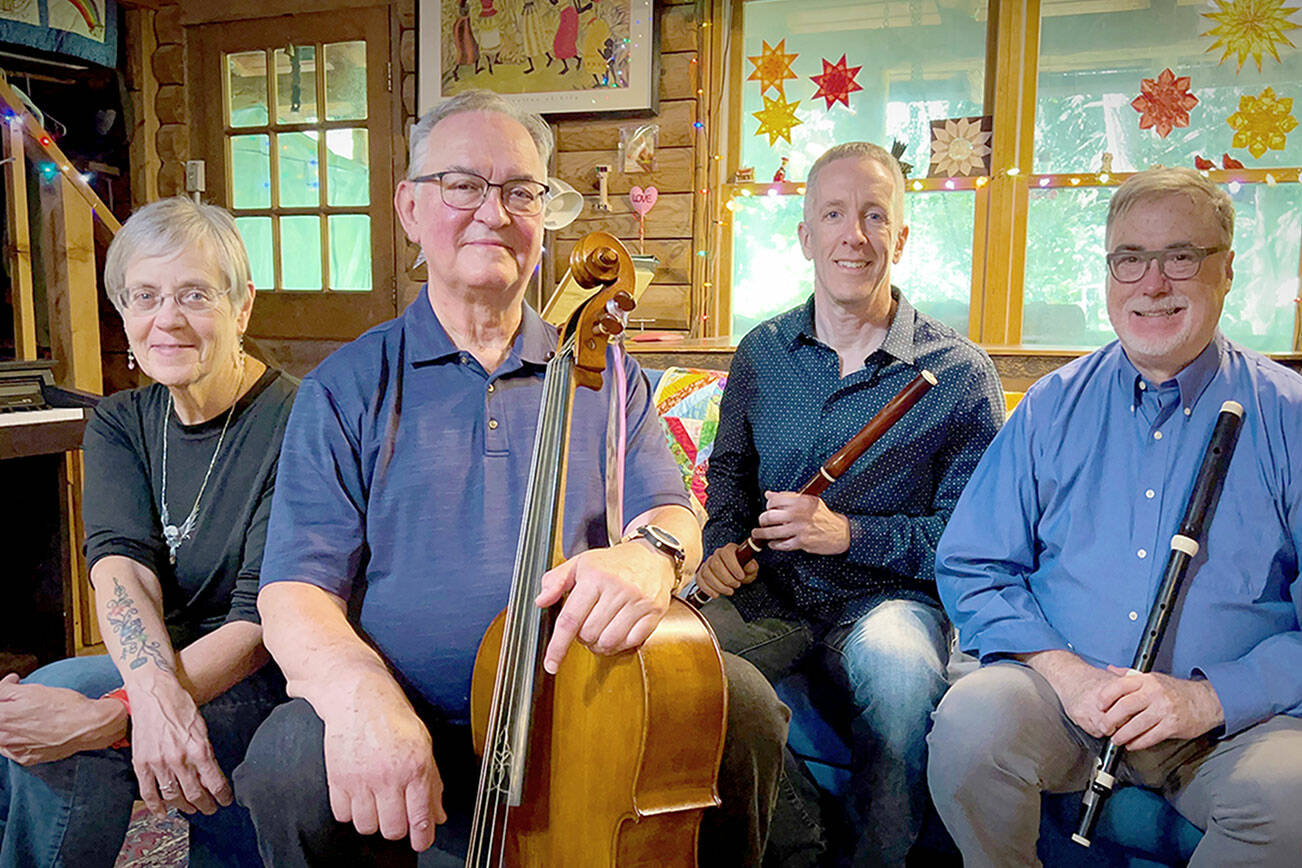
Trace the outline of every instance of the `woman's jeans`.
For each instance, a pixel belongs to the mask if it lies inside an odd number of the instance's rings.
[[[138,790],[129,748],[82,752],[61,761],[25,766],[0,757],[0,868],[111,867],[123,843]],[[285,698],[283,678],[273,665],[267,666],[200,708],[218,764],[229,779],[259,723]],[[256,839],[246,810],[233,804],[211,815],[184,815],[190,823],[190,866],[258,865]],[[68,688],[94,698],[123,685],[121,677],[108,656],[68,658],[38,669],[25,682]]]

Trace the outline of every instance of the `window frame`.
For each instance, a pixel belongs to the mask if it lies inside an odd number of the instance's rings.
[[[911,178],[906,186],[906,196],[944,190],[975,190],[975,206],[968,336],[983,346],[1038,352],[1049,348],[1021,343],[1029,202],[1031,186],[1082,186],[1117,187],[1134,173],[1030,173],[1034,156],[1041,14],[1041,0],[988,0],[984,113],[994,116],[990,178],[955,178],[950,186],[941,178]],[[805,182],[761,183],[732,183],[740,161],[744,128],[740,95],[743,82],[743,0],[732,0],[715,8],[732,37],[719,46],[726,52],[723,68],[713,84],[729,95],[726,127],[713,144],[722,167],[708,203],[717,233],[712,273],[707,278],[716,289],[703,338],[725,338],[731,333],[732,241],[734,228],[727,202],[737,193],[803,195]],[[1300,167],[1277,167],[1268,169],[1210,170],[1202,173],[1215,183],[1299,183]],[[1302,351],[1302,291],[1294,302],[1293,344],[1289,355]],[[1298,272],[1302,285],[1302,242],[1300,238]]]
[[[326,129],[365,127],[369,167],[369,205],[293,207],[273,203],[267,208],[241,209],[236,216],[271,216],[274,240],[279,238],[279,216],[316,215],[322,219],[323,263],[331,256],[325,244],[325,221],[331,215],[363,213],[370,218],[372,279],[371,290],[294,290],[260,287],[249,331],[255,337],[348,340],[397,313],[396,266],[399,244],[393,207],[395,126],[400,110],[392,85],[393,61],[388,6],[351,9],[348,15],[326,12],[193,25],[187,29],[187,61],[193,76],[190,92],[192,125],[191,153],[206,163],[207,200],[231,209],[229,140],[231,135],[266,134],[273,136],[269,168],[274,178],[277,168],[274,134],[302,130],[320,130],[319,152],[324,150]],[[245,51],[268,50],[270,80],[275,50],[289,43],[320,45],[365,40],[367,64],[367,118],[347,121],[326,121],[324,107],[324,51],[318,51],[315,73],[319,120],[312,123],[278,123],[271,102],[266,127],[231,127],[227,116],[225,55]],[[329,168],[321,158],[317,167],[323,180]],[[279,256],[273,270],[279,281]]]

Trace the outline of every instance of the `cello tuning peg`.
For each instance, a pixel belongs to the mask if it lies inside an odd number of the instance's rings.
[[[626,291],[621,290],[613,296],[612,301],[617,308],[626,313],[631,311],[636,307],[636,303],[632,296]]]
[[[624,330],[624,326],[621,320],[617,317],[610,314],[606,314],[596,321],[594,328],[599,333],[609,336],[614,336],[620,334]]]

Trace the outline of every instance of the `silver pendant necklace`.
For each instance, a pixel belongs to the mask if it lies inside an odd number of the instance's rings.
[[[174,566],[176,562],[176,553],[182,542],[189,538],[196,524],[201,500],[221,449],[224,438],[239,399],[239,389],[242,385],[243,377],[242,367],[240,381],[237,385],[237,395],[228,412],[212,457],[189,515],[179,527],[171,523],[167,502],[167,428],[173,407],[173,399],[169,390],[169,399],[162,426],[162,476],[160,501],[162,532],[169,551],[169,561]]]

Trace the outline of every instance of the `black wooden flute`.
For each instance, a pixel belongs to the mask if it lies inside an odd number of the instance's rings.
[[[1144,633],[1131,668],[1139,674],[1151,671],[1189,564],[1198,553],[1205,526],[1214,511],[1241,429],[1243,407],[1235,401],[1225,401],[1222,406],[1199,470],[1178,532],[1172,537],[1163,580],[1148,618]],[[1083,795],[1077,830],[1071,840],[1088,848],[1103,804],[1112,791],[1117,767],[1124,748],[1117,745],[1109,737],[1097,761],[1093,777]]]

